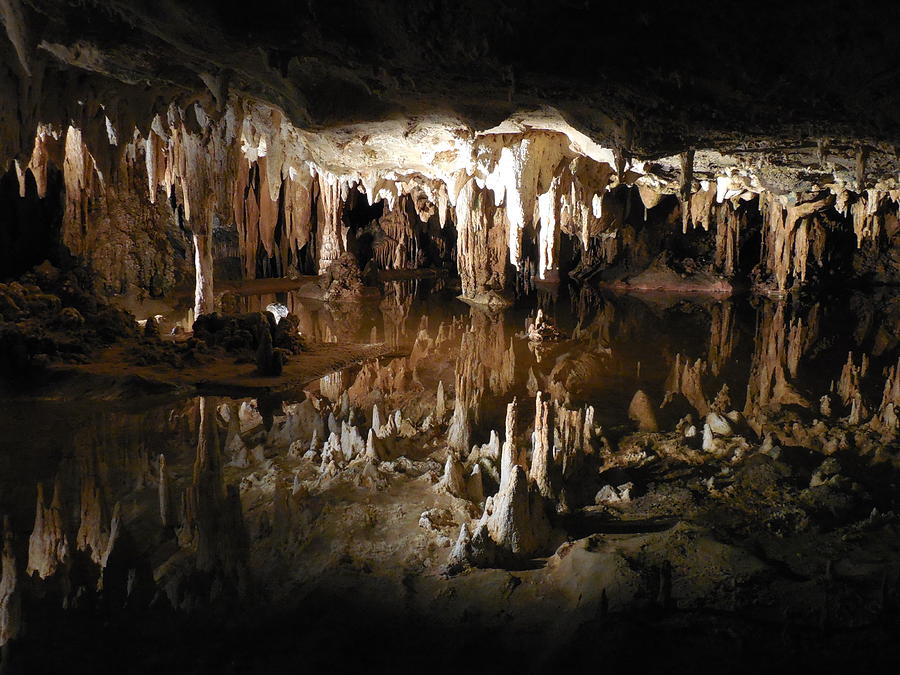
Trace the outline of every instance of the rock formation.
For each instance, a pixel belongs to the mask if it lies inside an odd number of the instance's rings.
[[[38,483],[35,522],[29,541],[26,575],[36,575],[42,579],[50,577],[69,562],[69,544],[62,513],[60,480],[58,478],[54,484],[53,494],[48,507],[45,502],[43,484]]]

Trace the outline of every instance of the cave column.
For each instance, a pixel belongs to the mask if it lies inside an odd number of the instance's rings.
[[[344,252],[343,240],[341,234],[341,217],[343,210],[343,197],[340,183],[335,181],[330,184],[320,176],[319,181],[319,199],[317,211],[318,223],[318,273],[323,274],[334,260],[338,258]]]
[[[214,310],[213,267],[212,226],[206,226],[204,230],[194,232],[193,237],[195,252],[195,318],[203,314],[211,314]]]

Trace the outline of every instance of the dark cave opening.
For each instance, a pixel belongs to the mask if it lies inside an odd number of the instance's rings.
[[[64,190],[61,171],[50,167],[47,176],[47,195],[43,199],[39,197],[35,180],[30,170],[25,170],[25,197],[20,196],[20,188],[15,167],[11,166],[0,178],[0,280],[19,276],[44,260],[48,260],[56,266],[62,265],[66,259],[60,240],[60,233],[64,208]]]

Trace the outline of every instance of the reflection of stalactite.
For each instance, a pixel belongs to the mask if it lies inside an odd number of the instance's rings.
[[[482,405],[483,397],[488,393],[495,396],[505,396],[513,386],[515,378],[515,352],[511,341],[507,341],[506,328],[501,316],[495,316],[474,308],[470,312],[469,330],[462,334],[456,365],[456,401],[450,434],[455,447],[466,451],[471,429],[480,423],[483,414]],[[436,341],[441,342],[440,332]]]
[[[61,499],[61,483],[58,476],[54,484],[52,498],[49,506],[45,505],[43,484],[39,483],[37,487],[37,500],[34,526],[29,540],[28,559],[26,574],[31,575],[35,574],[42,579],[52,576],[59,568],[68,564],[69,546],[62,514]]]
[[[182,525],[179,531],[179,544],[195,552],[197,570],[220,573],[239,585],[243,582],[246,555],[239,495],[235,488],[226,488],[224,481],[221,452],[215,415],[215,402],[207,396],[198,399],[199,419],[198,438],[191,485],[185,489],[183,504]]]
[[[787,323],[785,316],[786,308],[784,302],[764,303],[760,310],[761,316],[755,337],[754,352],[748,385],[744,414],[749,418],[756,417],[759,411],[773,404],[795,404],[808,407],[809,403],[795,388],[790,381],[792,364],[795,371],[804,343],[803,322],[798,318],[792,326]]]
[[[673,394],[682,394],[701,416],[705,416],[710,411],[709,401],[704,392],[702,379],[707,370],[707,363],[701,359],[692,362],[678,353],[672,369],[666,383],[666,397],[667,401]]]
[[[382,314],[383,326],[383,340],[387,345],[398,346],[408,338],[406,325],[415,295],[415,279],[405,281],[393,281],[384,283],[384,296],[379,305]]]
[[[475,355],[475,333],[468,331],[462,335],[459,355],[456,366],[456,385],[454,410],[448,432],[448,444],[459,452],[467,452],[471,444],[472,427],[477,423],[481,400],[484,390],[484,365],[475,358],[468,358],[467,355]]]
[[[471,352],[461,351],[461,358],[475,361],[487,369],[486,375],[487,383],[491,393],[497,396],[505,396],[512,386],[515,376],[515,356],[512,344],[507,338],[506,326],[501,316],[494,316],[473,308],[470,313],[470,329],[473,336],[472,348]]]
[[[713,305],[711,312],[710,338],[708,354],[708,361],[711,374],[717,377],[721,372],[723,367],[731,358],[735,345],[736,335],[734,307],[730,301]]]
[[[93,561],[100,565],[109,543],[109,514],[105,494],[99,482],[98,460],[93,456],[82,466],[81,479],[80,522],[76,538],[76,546],[77,550],[88,553]]]

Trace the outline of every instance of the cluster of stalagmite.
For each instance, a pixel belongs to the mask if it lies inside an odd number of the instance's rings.
[[[537,392],[529,453],[517,441],[519,403],[515,398],[507,407],[504,441],[501,448],[496,432],[492,432],[490,440],[486,446],[474,446],[465,462],[448,457],[444,481],[453,480],[459,487],[455,495],[485,505],[481,518],[471,523],[463,523],[448,562],[449,572],[458,572],[466,567],[503,565],[547,551],[558,538],[551,525],[552,514],[570,509],[567,485],[577,476],[583,462],[594,454],[599,430],[594,424],[594,409],[590,406],[570,410],[541,392]],[[482,476],[487,477],[496,488],[496,493],[485,498]],[[463,484],[462,477],[467,471],[479,480],[474,489]]]

